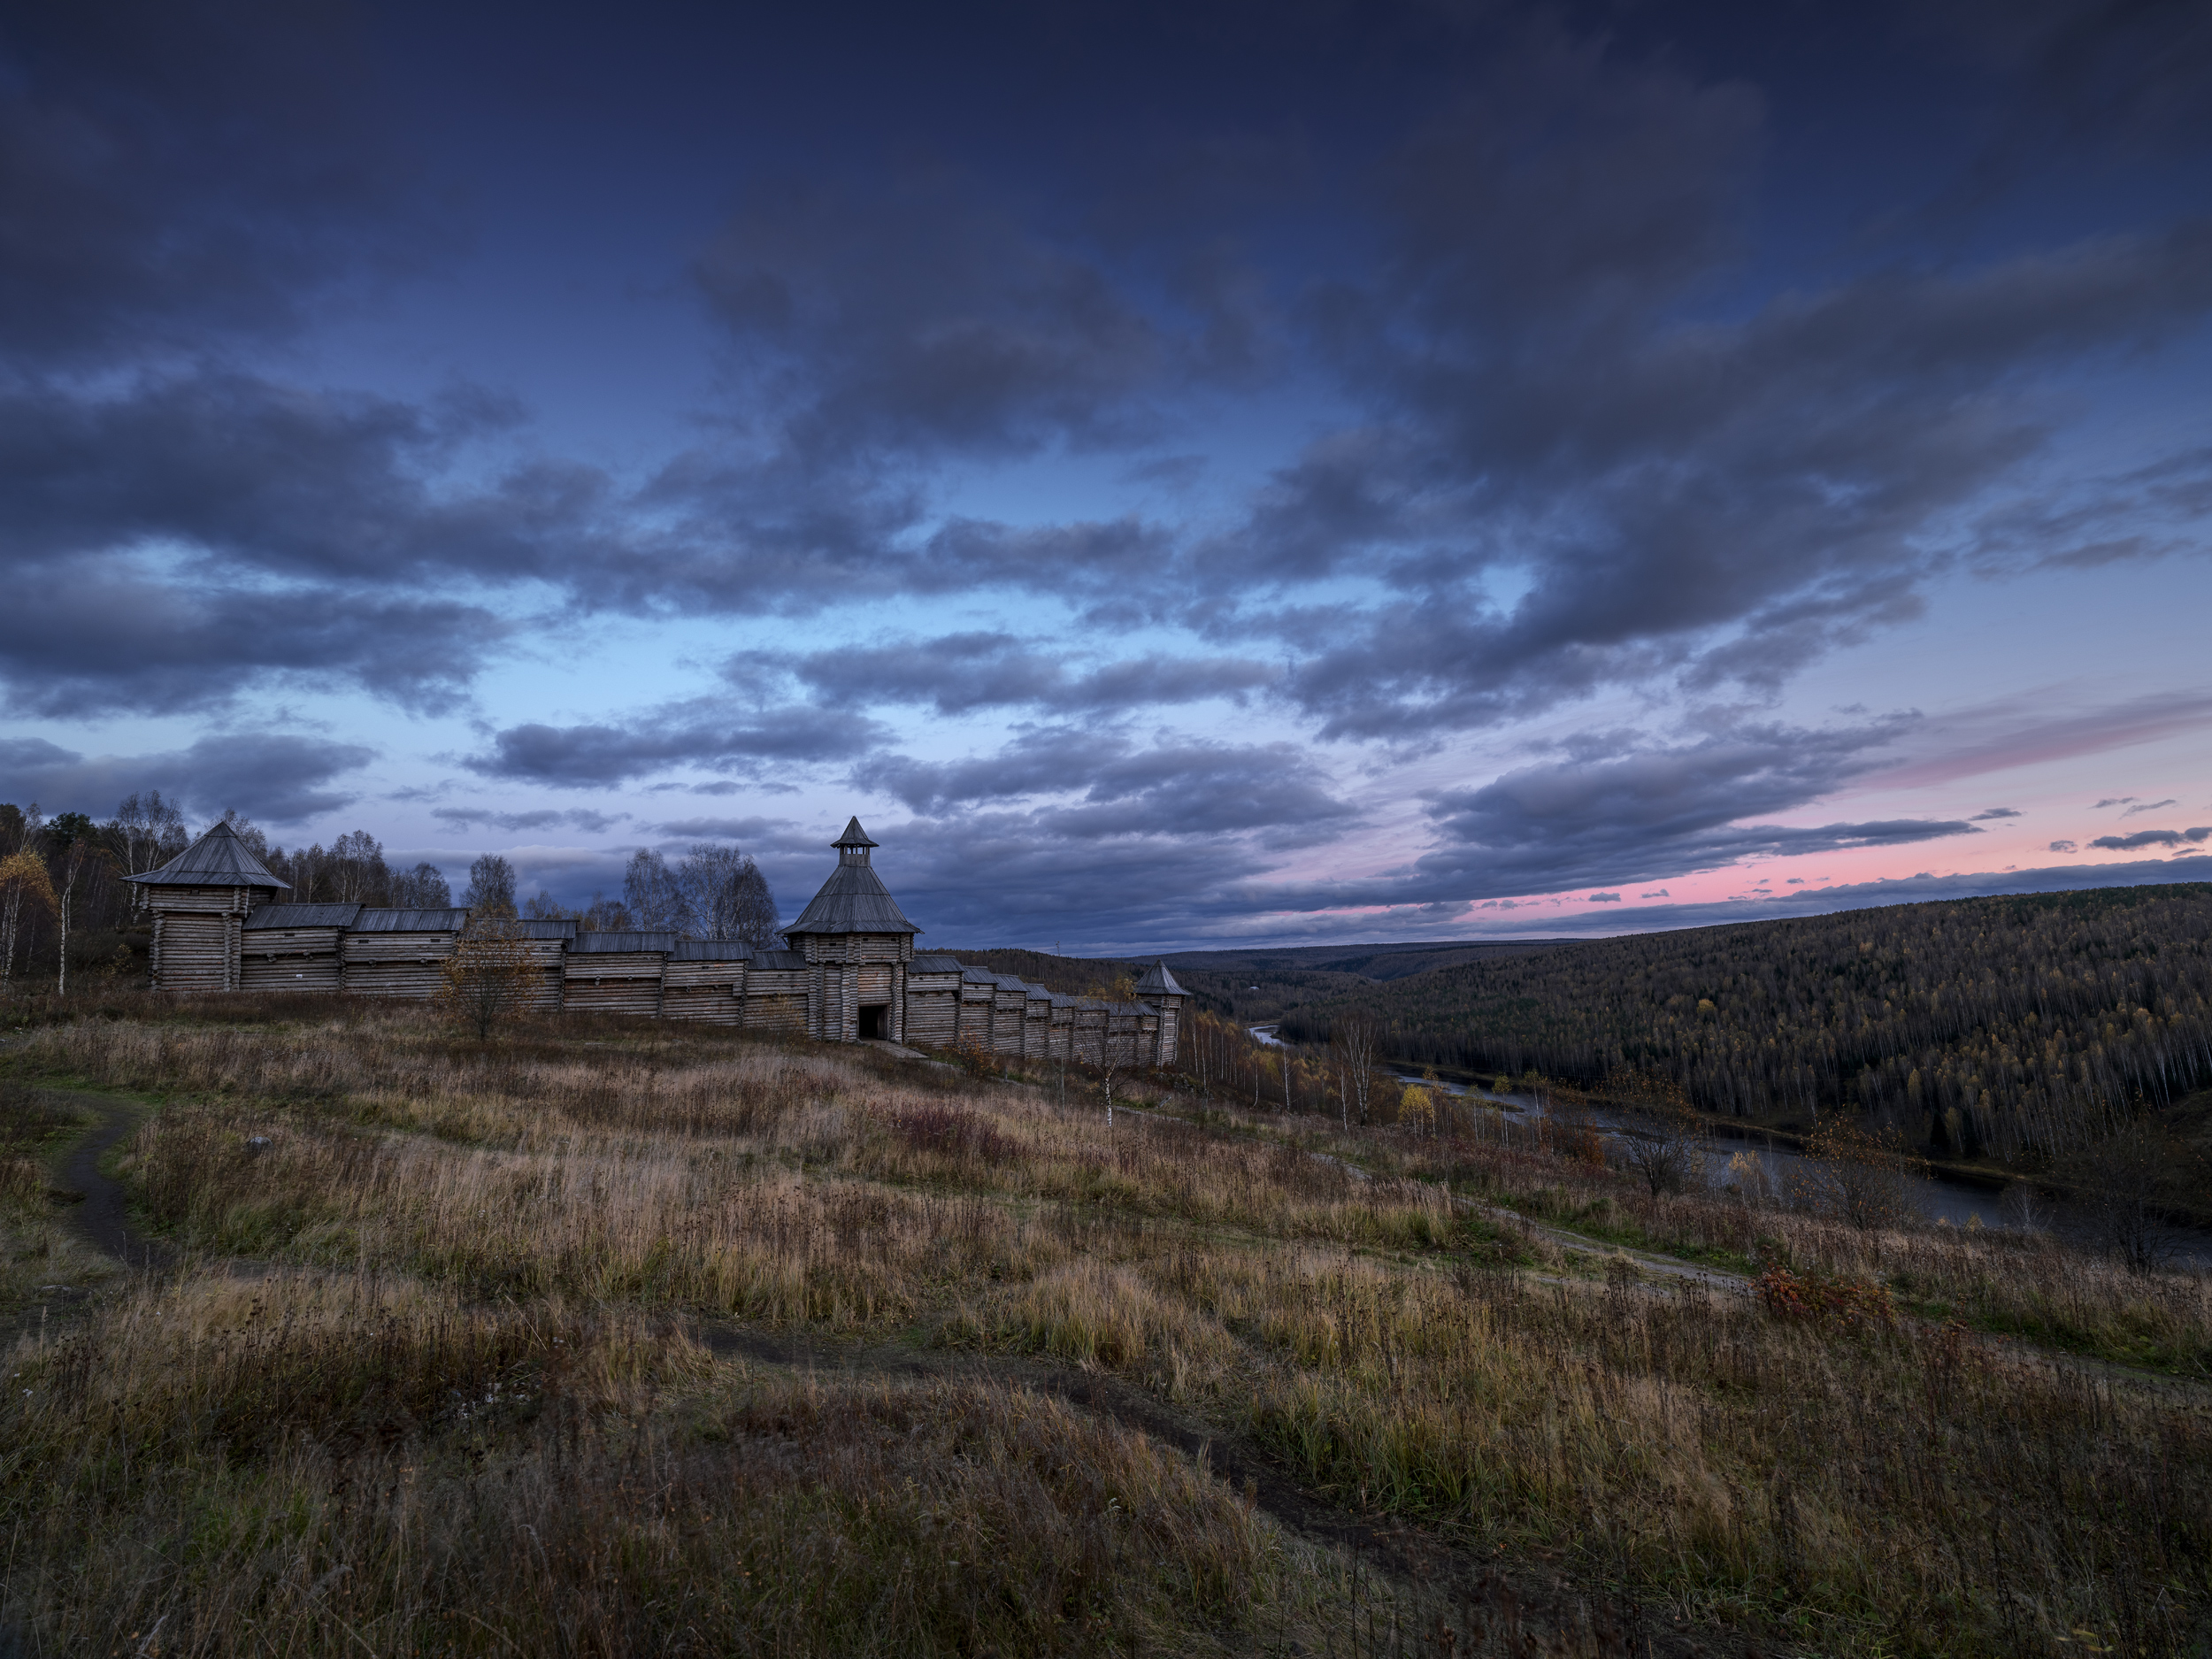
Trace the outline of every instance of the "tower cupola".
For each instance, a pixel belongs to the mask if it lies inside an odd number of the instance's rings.
[[[868,836],[859,823],[856,815],[850,818],[844,832],[833,845],[840,851],[840,864],[865,865],[870,863],[870,850],[879,844]]]

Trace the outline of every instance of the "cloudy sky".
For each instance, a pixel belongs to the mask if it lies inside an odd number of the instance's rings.
[[[289,843],[366,826],[406,862],[500,851],[565,898],[614,884],[629,849],[733,837],[760,857],[788,915],[827,872],[826,840],[856,811],[928,941],[1090,949],[1631,930],[1884,900],[2212,875],[2212,11],[2199,1],[1794,3],[818,6],[86,4],[10,8],[0,26],[1,798],[108,814],[126,790],[161,787],[201,821],[235,806]]]

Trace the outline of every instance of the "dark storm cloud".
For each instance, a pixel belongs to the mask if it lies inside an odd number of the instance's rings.
[[[2047,429],[2020,384],[2086,353],[2156,341],[2212,309],[2212,228],[2192,223],[2151,236],[2110,240],[1962,273],[1898,269],[1772,303],[1743,323],[1684,326],[1635,306],[1600,282],[1525,333],[1539,350],[1503,330],[1518,317],[1446,309],[1415,291],[1378,309],[1365,359],[1389,362],[1389,327],[1410,317],[1432,350],[1401,366],[1378,394],[1381,425],[1361,442],[1356,494],[1348,496],[1334,455],[1310,457],[1286,471],[1244,537],[1210,552],[1247,580],[1281,568],[1319,574],[1362,557],[1409,591],[1406,600],[1379,605],[1300,664],[1287,683],[1330,735],[1393,736],[1503,720],[1602,686],[1673,672],[1694,688],[1731,680],[1770,688],[1819,653],[1917,614],[1930,529],[2040,448]],[[1491,605],[1476,579],[1493,568],[1533,579],[1509,611]],[[1271,518],[1302,525],[1289,541],[1265,534]],[[1435,258],[1438,282],[1467,262]],[[1450,551],[1417,557],[1416,535]],[[1471,223],[1466,235],[1488,248],[1487,227]]]
[[[1105,664],[1085,672],[1069,672],[1069,651],[996,632],[972,632],[864,648],[835,648],[804,654],[755,652],[734,657],[723,672],[742,689],[781,675],[798,680],[817,701],[837,706],[884,703],[926,703],[947,716],[984,708],[1031,707],[1058,713],[1123,712],[1134,707],[1230,697],[1239,701],[1280,677],[1274,665],[1239,657],[1191,658],[1156,654]]]
[[[1122,447],[1155,431],[1160,418],[1150,400],[1193,366],[1188,348],[1139,306],[1088,250],[1060,245],[940,173],[871,189],[807,180],[756,192],[697,263],[695,276],[716,314],[729,328],[749,374],[780,409],[779,446],[811,465],[835,467],[884,456],[1026,454],[1056,442],[1079,448]]]
[[[579,542],[603,503],[604,481],[593,471],[541,465],[509,475],[491,492],[441,495],[429,481],[467,441],[511,426],[517,413],[503,400],[465,388],[430,408],[373,396],[306,389],[240,373],[211,372],[137,381],[112,396],[75,396],[41,386],[0,397],[0,531],[17,557],[44,559],[105,549],[168,544],[204,568],[246,569],[288,580],[382,584],[455,576],[492,580],[560,576],[583,556]]]
[[[926,492],[915,482],[816,477],[784,462],[749,464],[718,454],[695,451],[675,459],[626,505],[649,515],[669,515],[672,527],[634,537],[635,557],[578,563],[565,576],[583,603],[651,612],[668,608],[740,615],[803,615],[856,601],[996,590],[1037,594],[1080,605],[1138,595],[1152,611],[1167,608],[1160,586],[1172,576],[1179,538],[1174,527],[1134,518],[1018,526],[969,517],[932,518]]]
[[[437,808],[430,815],[456,829],[484,826],[510,833],[559,827],[572,828],[587,833],[601,834],[631,818],[627,813],[605,814],[587,809],[541,809],[515,812],[503,812],[487,809]]]
[[[531,722],[495,733],[490,751],[463,758],[462,765],[484,777],[580,787],[604,788],[683,765],[749,774],[772,765],[800,765],[844,758],[879,747],[887,732],[880,725],[852,715],[801,705],[765,708],[736,715],[723,700],[700,699],[669,705],[627,724],[584,724],[562,727]]]
[[[1185,835],[1257,831],[1268,847],[1294,847],[1335,837],[1357,822],[1357,809],[1336,795],[1329,780],[1300,746],[1288,743],[1243,746],[1185,741],[1141,747],[1125,738],[1051,726],[1025,733],[992,756],[933,764],[899,756],[873,757],[853,769],[855,785],[893,795],[918,815],[941,815],[956,809],[1045,795],[1072,795],[1074,800],[1035,808],[1029,818],[1040,835],[1086,841],[1122,834]]]
[[[2203,94],[2212,77],[2212,13],[2187,0],[1950,0],[1947,4],[1910,9],[1909,27],[1955,43],[2003,77],[2000,113],[1978,154],[1955,184],[1939,194],[1925,217],[1956,212],[2024,182],[2033,173],[2089,154],[2152,153],[2212,140],[2212,111]]]
[[[1999,807],[1989,809],[1973,815],[1970,821],[1978,822],[2014,818],[2024,816],[2019,810],[2008,808]]]
[[[410,267],[436,244],[406,189],[405,172],[368,118],[363,70],[373,56],[341,7],[244,3],[219,6],[104,3],[12,8],[0,27],[0,353],[18,369],[96,365],[124,353],[198,357],[220,339],[267,336],[296,327],[315,294]]]
[[[1596,881],[1662,879],[1764,857],[1907,843],[1981,832],[1967,821],[1887,820],[1799,827],[1758,823],[1761,816],[1799,809],[1877,764],[1868,752],[1895,741],[1901,728],[1893,725],[1809,732],[1772,726],[1740,727],[1678,748],[1578,756],[1509,772],[1479,789],[1439,796],[1432,808],[1444,845],[1418,861],[1413,882],[1427,896],[1473,897],[1559,891]]]
[[[821,839],[803,834],[787,819],[749,816],[746,817],[702,817],[665,821],[652,826],[664,837],[686,841],[702,840],[732,841],[757,853],[765,846],[789,850],[814,850]]]
[[[227,705],[250,689],[257,673],[273,674],[311,686],[357,684],[412,710],[434,710],[451,706],[511,626],[480,606],[451,602],[188,581],[155,573],[129,560],[86,557],[24,580],[0,615],[0,673],[5,676],[10,707],[61,718],[119,710],[174,710]]]
[[[1070,954],[1185,937],[1209,928],[1234,882],[1252,873],[1251,854],[1240,837],[1132,834],[1094,839],[1063,838],[1044,829],[1029,812],[989,810],[901,822],[864,822],[881,845],[872,860],[904,910],[935,946],[1015,944],[1049,949],[1058,941]],[[787,915],[792,915],[828,874],[831,856],[821,849],[804,849],[762,861]]]
[[[2167,797],[2156,802],[2138,803],[2128,807],[2121,815],[2123,819],[2172,807],[2177,804],[2176,798]]]
[[[88,757],[37,739],[0,740],[0,795],[19,803],[36,799],[50,811],[72,809],[105,818],[125,795],[153,787],[198,818],[211,818],[233,807],[265,823],[281,825],[307,819],[349,805],[358,795],[333,787],[338,779],[367,764],[376,754],[364,746],[274,733],[245,731],[201,738],[186,749],[131,756]]]
[[[2132,851],[2160,846],[2177,848],[2192,843],[2201,843],[2212,838],[2212,827],[2193,827],[2185,831],[2148,830],[2124,835],[2108,835],[2096,838],[2089,843],[2092,848],[2108,850]]]

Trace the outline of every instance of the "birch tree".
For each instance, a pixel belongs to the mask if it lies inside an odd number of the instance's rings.
[[[1330,1045],[1336,1056],[1340,1080],[1340,1104],[1345,1127],[1351,1127],[1355,1104],[1360,1125],[1369,1123],[1374,1073],[1380,1038],[1380,1027],[1373,1017],[1356,1010],[1340,1017],[1332,1025]]]
[[[4,958],[4,967],[0,969],[0,982],[11,981],[26,901],[36,910],[42,910],[51,915],[58,903],[45,863],[35,851],[24,849],[0,861],[0,956]]]

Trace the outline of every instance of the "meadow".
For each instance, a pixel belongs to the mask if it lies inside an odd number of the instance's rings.
[[[2044,1236],[1855,1228],[1736,1195],[1653,1195],[1618,1171],[1504,1134],[1363,1130],[1209,1102],[1186,1078],[1143,1078],[1109,1119],[1093,1084],[652,1024],[546,1020],[479,1045],[417,1008],[303,1002],[162,1004],[115,996],[94,1017],[27,1022],[0,1048],[7,1391],[0,1410],[0,1640],[28,1654],[2034,1653],[2212,1651],[2212,1289],[2197,1275],[2131,1272]],[[74,1125],[127,1118],[110,1168],[159,1265],[126,1272],[91,1252],[48,1190]]]

